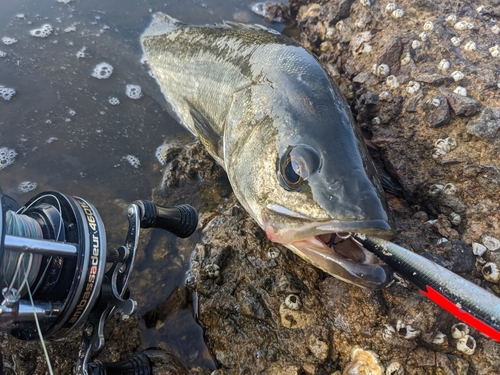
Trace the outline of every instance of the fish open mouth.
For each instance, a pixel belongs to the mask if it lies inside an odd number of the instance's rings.
[[[379,289],[388,285],[392,279],[392,269],[367,250],[357,241],[349,233],[359,233],[371,236],[389,239],[395,235],[395,231],[389,221],[380,218],[360,220],[332,220],[316,221],[276,205],[267,207],[262,216],[263,226],[269,239],[274,242],[280,243],[289,248],[302,258],[331,275],[339,279],[356,285],[373,289]]]
[[[351,237],[350,233],[342,232],[335,233],[327,233],[309,237],[296,241],[286,245],[300,256],[324,271],[344,281],[360,286],[375,289],[379,289],[384,287],[389,284],[392,279],[392,272],[391,268],[381,261],[373,254],[363,247],[361,244]]]

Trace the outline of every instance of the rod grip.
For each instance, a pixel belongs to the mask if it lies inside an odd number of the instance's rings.
[[[188,237],[196,230],[198,223],[198,216],[196,210],[191,206],[186,204],[172,207],[165,207],[159,206],[148,200],[139,200],[134,202],[140,209],[140,228],[157,228],[166,230],[174,234],[179,237],[184,238]]]

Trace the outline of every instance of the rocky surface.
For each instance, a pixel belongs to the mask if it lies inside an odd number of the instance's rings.
[[[496,294],[500,291],[497,284],[485,280],[482,272],[485,262],[499,263],[497,252],[488,250],[480,257],[473,253],[473,243],[482,244],[487,236],[500,238],[498,111],[500,107],[499,61],[492,48],[500,42],[494,26],[499,20],[499,2],[484,3],[449,1],[388,2],[352,1],[299,1],[290,1],[292,16],[296,17],[298,31],[290,26],[287,30],[318,57],[348,99],[376,162],[398,180],[405,197],[387,196],[399,231],[395,242],[427,257]],[[419,294],[415,288],[400,280],[381,291],[364,290],[337,280],[308,265],[285,248],[270,243],[232,196],[228,202],[221,201],[218,210],[204,213],[202,242],[195,247],[190,285],[198,294],[199,319],[205,330],[207,344],[224,374],[496,374],[500,372],[500,345],[471,329],[464,340],[462,331],[457,333],[457,320]],[[458,46],[451,43],[453,37],[462,39]]]

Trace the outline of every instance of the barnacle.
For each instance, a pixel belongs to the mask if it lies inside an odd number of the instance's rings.
[[[454,27],[456,30],[460,30],[460,31],[472,29],[475,26],[471,23],[466,21],[460,21],[456,23],[455,23]]]
[[[447,343],[447,336],[443,333],[439,331],[435,334],[433,341],[432,342],[432,343],[438,345],[442,345]]]
[[[457,94],[463,96],[467,96],[467,92],[466,88],[465,88],[461,86],[457,86],[457,88],[453,91]]]
[[[440,184],[434,184],[429,187],[429,195],[434,196],[436,195],[443,190],[444,186]]]
[[[402,336],[406,339],[410,340],[415,338],[419,336],[421,331],[417,329],[414,329],[411,325],[407,324],[405,324],[402,320],[398,320],[396,324],[396,331]]]
[[[397,9],[397,5],[394,3],[388,3],[385,8],[387,12],[392,12]]]
[[[488,235],[484,235],[486,236],[483,236],[482,241],[483,245],[486,246],[487,249],[491,251],[495,251],[499,249],[500,247],[500,241],[497,239]]]
[[[456,339],[462,338],[469,334],[469,327],[464,323],[458,323],[453,325],[452,324],[451,331],[452,337]]]
[[[424,24],[423,29],[425,31],[432,31],[434,30],[434,26],[433,22],[429,21],[428,21]]]
[[[443,189],[443,193],[447,195],[454,195],[457,191],[457,189],[455,185],[451,183],[448,183],[444,185]]]
[[[411,56],[409,52],[407,52],[402,56],[401,61],[401,65],[407,65],[411,60]]]
[[[386,64],[379,64],[381,65],[374,64],[372,67],[372,71],[375,75],[379,77],[386,76],[389,74],[390,69],[388,65]]]
[[[206,274],[207,277],[211,279],[215,279],[219,277],[220,273],[220,269],[218,265],[216,264],[210,263],[212,264],[207,264],[204,268],[204,270]]]
[[[423,32],[419,34],[419,36],[421,40],[422,41],[426,41],[428,37],[428,34],[425,32]]]
[[[435,148],[440,149],[446,152],[448,152],[452,149],[451,148],[447,140],[445,139],[439,139],[435,142],[434,147],[437,147]]]
[[[495,34],[499,34],[500,32],[500,28],[499,26],[495,24],[496,25],[492,26],[491,31]]]
[[[342,375],[360,375],[364,374],[377,375],[383,375],[384,369],[378,358],[377,354],[369,350],[364,350],[356,346],[351,353],[351,361],[344,369]]]
[[[404,375],[405,371],[403,366],[400,362],[394,361],[395,362],[391,362],[387,367],[385,373],[385,375]]]
[[[411,45],[413,49],[417,49],[421,47],[421,45],[420,41],[416,40],[413,40],[412,45]]]
[[[461,222],[461,216],[458,214],[454,212],[451,212],[449,216],[450,222],[454,225],[459,225]]]
[[[441,157],[442,156],[446,155],[447,151],[444,150],[439,148],[434,148],[432,153],[432,157],[435,159],[437,159]],[[436,194],[432,194],[430,195],[434,195]]]
[[[390,99],[391,97],[391,93],[388,91],[384,91],[379,94],[379,99],[385,101]]]
[[[488,262],[483,266],[482,271],[482,272],[484,279],[493,283],[497,283],[500,279],[500,272],[497,265],[496,264],[492,262]]]
[[[409,81],[408,86],[407,84],[406,90],[408,93],[412,95],[416,93],[420,90],[420,85],[418,82],[414,81]]]
[[[464,49],[467,51],[473,51],[477,50],[477,46],[475,42],[471,41],[469,41],[465,44]]]
[[[387,77],[386,81],[386,85],[390,88],[395,88],[399,87],[399,83],[396,76],[392,75],[391,75]]]
[[[460,46],[460,45],[462,41],[460,37],[452,37],[450,40],[453,45],[457,47]]]
[[[452,14],[448,16],[447,15],[446,22],[451,24],[455,24],[457,20],[457,16],[454,14]]]
[[[500,47],[497,45],[494,46],[489,48],[488,50],[493,57],[497,57],[500,56]]]
[[[474,242],[473,244],[472,242],[472,247],[474,255],[481,256],[486,252],[487,248],[482,244]]]
[[[374,117],[372,120],[372,124],[374,125],[378,125],[382,122],[381,121],[379,117]]]
[[[404,14],[404,11],[401,9],[396,9],[391,13],[392,17],[398,19],[398,18],[402,18]]]
[[[449,61],[445,59],[442,59],[437,67],[441,70],[445,71],[449,69],[450,65]]]
[[[475,351],[476,346],[476,342],[474,338],[472,336],[466,335],[464,337],[460,338],[457,342],[457,350],[467,355],[472,355]]]
[[[456,82],[461,80],[465,77],[463,73],[460,71],[455,71],[451,73],[452,78],[456,81]]]
[[[298,310],[300,309],[302,304],[300,299],[297,295],[293,294],[289,294],[285,299],[285,305],[288,309],[293,310]]]

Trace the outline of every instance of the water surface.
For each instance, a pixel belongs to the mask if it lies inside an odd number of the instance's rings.
[[[249,11],[250,1],[239,0],[137,1],[128,0],[88,1],[71,1],[67,4],[55,1],[0,0],[0,37],[14,38],[18,42],[7,46],[0,42],[0,50],[8,54],[0,59],[0,85],[17,90],[10,102],[0,98],[0,145],[18,153],[13,163],[0,170],[0,188],[22,204],[41,191],[54,190],[86,198],[97,207],[106,225],[109,246],[120,246],[125,238],[126,230],[125,207],[136,199],[148,199],[161,178],[161,166],[154,153],[165,139],[187,139],[188,133],[169,116],[157,83],[149,76],[147,66],[141,63],[142,51],[138,40],[154,12],[162,11],[186,23],[203,24],[230,20],[264,24],[263,20]],[[189,264],[189,254],[194,242],[183,242],[181,250],[172,235],[154,232],[149,246],[164,246],[164,256],[139,256],[130,292],[140,300],[139,314],[143,314],[164,300],[176,286],[183,284]],[[144,347],[162,345],[175,351],[187,365],[214,366],[204,349],[201,330],[187,312],[183,310],[169,320],[181,319],[186,329],[169,329],[168,323],[161,329],[144,329]],[[107,79],[97,79],[91,75],[95,66],[103,61],[113,66],[113,74]],[[142,97],[137,100],[126,97],[125,90],[127,83],[142,87]],[[33,37],[29,32],[45,25],[50,24],[54,32],[46,38]],[[36,182],[37,189],[22,193],[18,187],[24,181]],[[147,274],[153,289],[134,281]],[[126,156],[133,156],[141,163],[136,167],[127,160]],[[110,105],[109,98],[118,98],[120,105]],[[159,249],[139,249],[147,254]],[[199,201],[195,191],[191,200]],[[156,295],[150,290],[161,290]]]

